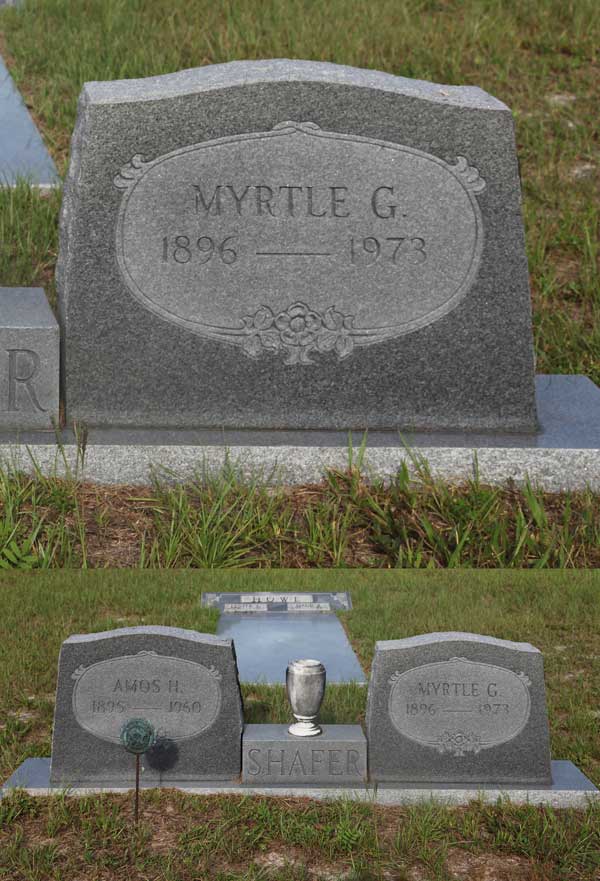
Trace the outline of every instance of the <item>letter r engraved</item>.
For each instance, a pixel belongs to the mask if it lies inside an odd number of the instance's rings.
[[[35,351],[27,349],[8,349],[9,358],[8,381],[8,412],[14,412],[18,411],[17,397],[18,385],[24,386],[31,402],[35,408],[41,412],[45,412],[38,399],[32,381],[39,372],[40,366],[40,357]]]

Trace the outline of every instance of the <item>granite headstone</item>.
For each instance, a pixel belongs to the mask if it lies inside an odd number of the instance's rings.
[[[59,328],[42,288],[14,288],[0,287],[0,429],[51,429],[59,424]]]
[[[177,628],[158,626],[140,626],[98,633],[71,636],[63,643],[60,655],[50,777],[52,785],[99,785],[131,782],[133,771],[131,760],[120,743],[120,733],[125,722],[132,718],[146,718],[157,732],[157,742],[142,758],[142,783],[155,785],[194,780],[234,780],[241,772],[242,705],[233,642],[215,636]]]
[[[370,779],[375,782],[488,783],[551,784],[551,765],[542,655],[534,646],[468,633],[451,632],[428,634],[376,644],[368,695],[367,722]]]
[[[468,429],[532,431],[536,426],[530,303],[513,120],[509,107],[477,87],[446,86],[326,63],[278,60],[234,62],[140,80],[86,83],[81,94],[62,212],[58,279],[67,417],[94,426],[196,427],[290,429]]]

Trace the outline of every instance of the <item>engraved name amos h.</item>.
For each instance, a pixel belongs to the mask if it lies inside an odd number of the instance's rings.
[[[270,131],[238,135],[188,146],[150,160],[138,154],[115,176],[114,185],[123,192],[117,223],[117,256],[122,276],[131,294],[150,311],[201,336],[239,346],[250,358],[279,351],[288,364],[311,363],[315,355],[331,352],[347,358],[356,347],[372,344],[425,327],[447,314],[464,299],[476,279],[483,246],[483,226],[477,199],[486,184],[464,156],[448,161],[402,145],[354,135],[324,131],[313,123],[283,122]]]
[[[72,696],[72,706],[75,719],[81,727],[98,738],[114,743],[120,743],[120,733],[124,722],[133,717],[142,717],[149,720],[159,735],[175,742],[197,736],[210,728],[218,717],[222,702],[221,675],[215,668],[180,658],[161,655],[154,651],[142,651],[137,654],[111,658],[75,670],[72,676],[75,683]]]

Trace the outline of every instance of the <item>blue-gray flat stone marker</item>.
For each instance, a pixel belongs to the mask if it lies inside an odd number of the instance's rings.
[[[59,328],[43,290],[39,288],[0,288],[0,429],[51,429],[59,424]]]
[[[241,772],[242,706],[233,645],[230,640],[178,628],[155,626],[140,626],[98,633],[71,636],[63,643],[60,655],[52,747],[51,781],[53,785],[112,785],[133,780],[134,771],[130,757],[121,744],[120,735],[124,723],[132,718],[146,718],[157,731],[157,742],[142,758],[142,780],[156,785],[182,780],[232,780]]]
[[[367,779],[367,742],[361,727],[357,725],[323,725],[321,735],[311,737],[299,737],[289,734],[288,725],[274,724],[252,724],[245,727],[242,743],[242,782],[258,786],[264,784],[287,785],[312,785],[326,783],[339,785],[356,784],[365,784]]]
[[[250,615],[238,614],[224,614],[220,617],[217,630],[219,636],[234,640],[240,677],[243,682],[278,684],[285,682],[286,667],[292,659],[313,657],[317,658],[326,666],[328,683],[358,682],[365,683],[365,676],[340,622],[334,614],[314,613],[293,614],[281,612],[261,612]]]
[[[122,426],[271,429],[425,429],[533,431],[536,426],[531,312],[513,119],[508,106],[476,87],[447,86],[319,62],[275,60],[214,65],[149,79],[86,83],[82,90],[63,210],[57,279],[64,340],[67,421],[77,419],[91,426]]]
[[[251,614],[259,612],[277,612],[300,613],[317,612],[348,611],[352,609],[350,594],[346,592],[291,593],[261,592],[232,593],[203,593],[201,603],[203,607],[216,608],[225,613],[240,613]]]
[[[551,784],[551,766],[542,654],[531,645],[467,633],[450,632],[426,634],[405,639],[376,642],[366,712],[370,779],[376,782],[429,783],[510,783],[514,785]]]
[[[13,186],[19,177],[26,178],[32,183],[42,186],[57,186],[60,182],[54,162],[50,156],[21,96],[16,87],[1,57],[0,58],[0,185]]]

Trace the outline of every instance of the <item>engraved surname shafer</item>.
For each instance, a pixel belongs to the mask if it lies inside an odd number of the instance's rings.
[[[391,722],[400,734],[424,746],[459,757],[508,742],[523,730],[529,718],[531,706],[528,679],[524,674],[490,664],[474,662],[463,658],[452,658],[445,661],[415,667],[391,677],[388,706]]]
[[[72,677],[75,681],[72,698],[73,713],[80,726],[95,736],[114,743],[118,742],[124,717],[144,716],[162,735],[174,740],[184,740],[206,731],[216,721],[221,705],[221,692],[220,675],[217,670],[192,661],[145,651],[135,655],[110,658],[76,670]]]
[[[289,364],[311,364],[314,356],[330,353],[346,359],[356,349],[418,330],[444,317],[463,301],[477,278],[483,246],[483,223],[478,201],[486,183],[463,156],[449,161],[403,145],[350,134],[324,131],[311,122],[283,122],[270,131],[247,133],[183,147],[149,161],[136,154],[113,180],[122,193],[116,229],[116,254],[122,277],[130,293],[152,313],[200,336],[239,347],[250,358],[281,352]]]
[[[360,776],[361,772],[358,766],[360,755],[356,749],[322,748],[311,748],[309,755],[303,754],[299,749],[292,752],[282,749],[270,748],[251,748],[248,752],[248,766],[247,773],[252,776],[269,775],[274,774],[283,778],[310,778],[324,772],[332,776]]]

